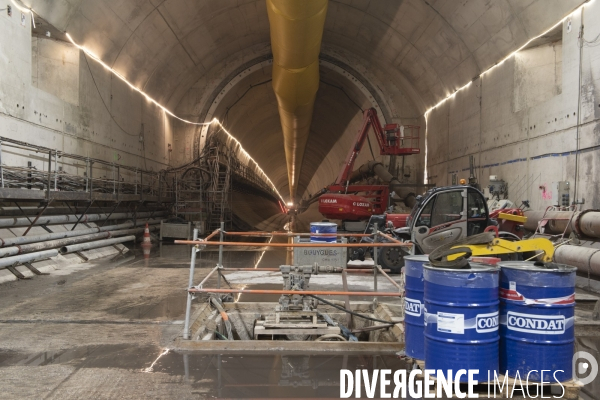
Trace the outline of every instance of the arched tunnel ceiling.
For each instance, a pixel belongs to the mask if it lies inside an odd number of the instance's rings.
[[[576,0],[330,0],[323,42],[324,50],[331,46],[341,48],[363,58],[365,62],[386,72],[388,79],[398,80],[400,88],[409,84],[424,106],[430,106],[527,41],[553,24],[583,1]],[[264,0],[132,0],[128,1],[106,0],[25,0],[43,17],[60,29],[68,31],[78,42],[90,48],[106,62],[161,102],[175,106],[181,97],[193,84],[238,53],[254,49],[258,52],[268,51],[269,27]]]
[[[418,118],[427,109],[529,40],[541,33],[584,1],[577,0],[329,0],[321,55],[338,60],[369,76],[383,93],[392,116],[397,120]],[[22,0],[41,16],[101,57],[104,61],[154,98],[180,115],[202,121],[226,77],[251,60],[268,57],[270,53],[269,24],[264,0]],[[341,137],[350,139],[360,124],[360,111],[354,102],[365,108],[369,104],[356,91],[350,98],[333,86],[321,82],[298,193],[311,186],[312,190],[331,181],[347,151],[347,144],[341,149],[331,149]],[[216,114],[264,169],[282,193],[287,193],[287,179],[277,106],[271,85],[267,83],[253,89],[225,116],[226,109],[233,101],[226,101]],[[249,85],[269,80],[271,71],[266,69],[240,85],[237,96]],[[353,85],[346,85],[330,73],[324,79],[341,84],[350,92]],[[317,168],[327,164],[327,169],[314,179]]]
[[[302,166],[298,193],[302,195],[314,179],[310,194],[333,181],[337,175],[348,150],[348,146],[335,146],[336,142],[346,134],[352,139],[362,123],[362,111],[372,105],[369,99],[352,84],[349,79],[322,65],[320,73],[321,81],[315,107],[314,117],[309,136],[310,147],[305,154]],[[276,97],[270,85],[271,68],[267,66],[259,69],[247,75],[220,100],[214,114],[224,125],[228,131],[234,132],[244,147],[259,163],[282,194],[288,192],[288,180]],[[327,156],[333,152],[334,157]]]

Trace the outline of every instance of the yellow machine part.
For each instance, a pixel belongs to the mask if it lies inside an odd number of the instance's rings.
[[[283,133],[291,201],[294,201],[303,157],[312,119],[314,103],[319,85],[319,56],[328,2],[327,0],[266,0],[270,28],[271,42],[274,60],[272,84],[277,98],[281,124]]]
[[[527,217],[523,216],[516,215],[504,213],[499,213],[498,215],[498,219],[502,219],[507,220],[518,222],[523,224],[527,221]]]
[[[495,238],[490,244],[464,245],[459,245],[455,247],[466,247],[470,248],[472,252],[472,256],[493,256],[497,255],[528,252],[532,252],[540,256],[543,262],[551,262],[554,254],[554,245],[550,240],[543,238],[537,238],[518,241],[510,241],[498,238]],[[461,256],[461,254],[455,254],[448,257],[449,262]]]

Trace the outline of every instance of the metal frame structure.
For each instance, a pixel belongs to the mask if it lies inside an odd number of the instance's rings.
[[[70,231],[77,233],[76,228],[81,224],[91,229],[89,222],[102,222],[103,226],[110,220],[132,219],[133,227],[137,225],[138,218],[166,215],[165,205],[173,203],[175,193],[169,186],[167,171],[151,171],[103,160],[65,152],[0,136],[0,201],[2,205],[1,215],[15,217],[21,214],[22,218],[2,218],[0,227],[26,227],[21,237],[28,237],[34,227],[40,227],[51,235],[55,233],[50,225],[71,224]],[[54,252],[42,252],[33,258],[32,254],[4,258],[4,263],[11,262],[5,267],[20,279],[26,278],[13,267],[20,263],[36,274],[41,274],[29,262],[55,256]],[[85,262],[89,259],[81,253],[82,246],[70,249]],[[17,208],[6,211],[8,203],[14,203]],[[74,238],[59,245],[72,244],[79,241]],[[22,207],[23,203],[37,204],[33,207]],[[103,245],[115,245],[114,241]]]
[[[419,142],[419,127],[411,125],[403,126],[396,124],[387,124],[382,126],[375,109],[371,108],[364,111],[363,116],[363,124],[356,137],[349,151],[335,182],[324,189],[316,197],[326,196],[319,199],[319,212],[330,219],[338,219],[356,221],[367,219],[371,216],[385,213],[391,201],[390,195],[393,191],[398,193],[407,207],[413,208],[415,194],[409,191],[403,193],[403,187],[415,187],[415,184],[404,185],[378,162],[372,161],[354,171],[354,165],[368,137],[369,130],[373,129],[381,155],[389,155],[392,159],[396,156],[402,156],[420,153]],[[362,180],[372,173],[377,175],[379,179],[388,184],[355,184],[355,182]],[[362,170],[364,166],[368,166],[369,171]]]
[[[379,297],[401,297],[404,289],[388,275],[377,262],[377,251],[374,252],[374,264],[372,268],[345,268],[341,271],[343,287],[343,291],[310,290],[305,291],[277,290],[233,289],[223,276],[224,272],[239,271],[257,272],[262,271],[279,272],[279,268],[247,268],[223,268],[223,248],[229,246],[264,247],[284,247],[288,248],[301,247],[340,247],[344,248],[351,247],[365,247],[365,243],[280,243],[224,242],[224,235],[274,238],[276,236],[286,236],[290,238],[298,236],[328,236],[326,234],[267,232],[226,232],[221,221],[221,228],[214,231],[204,239],[198,239],[198,230],[194,229],[193,240],[175,240],[175,244],[187,244],[192,245],[189,278],[187,292],[186,312],[184,326],[183,339],[190,339],[191,302],[195,293],[233,293],[256,294],[284,294],[329,295],[346,296],[346,309],[349,309],[349,296],[373,296],[374,301]],[[194,286],[195,265],[197,254],[205,246],[219,246],[218,263],[202,280],[198,285]],[[397,240],[379,231],[374,226],[372,234],[338,234],[338,236],[373,237],[373,243],[369,243],[369,247],[411,247],[412,244]],[[354,292],[348,290],[347,279],[347,273],[372,273],[374,278],[372,292]],[[400,290],[397,292],[378,292],[377,281],[379,273]],[[217,288],[204,288],[203,285],[217,272]],[[227,289],[221,289],[221,278],[231,287]],[[218,234],[220,241],[214,242],[209,241]],[[379,237],[383,238],[389,242],[378,242]]]
[[[232,211],[233,193],[247,193],[262,197],[282,208],[282,205],[274,191],[255,170],[242,162],[228,144],[219,137],[213,134],[207,141],[201,153],[193,160],[184,165],[167,169],[164,174],[170,174],[175,199],[174,208],[177,215],[189,221],[205,221],[204,229],[209,232],[215,229],[219,229],[221,221],[225,222],[226,229],[231,229],[235,226],[240,229],[250,228],[238,217]]]
[[[0,137],[0,200],[9,201],[23,200],[51,202],[72,201],[80,201],[92,203],[97,201],[116,202],[116,203],[129,201],[167,203],[173,202],[174,193],[169,188],[165,174],[158,171],[145,170],[116,163],[64,152],[3,137]],[[28,167],[4,165],[2,151],[9,147],[13,156],[22,157],[28,160]],[[38,164],[47,165],[42,171],[31,164],[31,160],[37,160]],[[74,172],[68,173],[63,168],[67,167]]]
[[[407,155],[420,153],[419,142],[419,127],[410,125],[405,128],[409,131],[406,136],[400,133],[400,128],[398,124],[389,124],[382,126],[377,115],[377,112],[373,107],[364,111],[363,116],[363,124],[356,137],[353,146],[350,150],[345,160],[344,166],[340,172],[335,182],[334,186],[347,186],[349,178],[352,173],[354,164],[367,138],[368,133],[371,127],[375,134],[380,150],[380,155]]]

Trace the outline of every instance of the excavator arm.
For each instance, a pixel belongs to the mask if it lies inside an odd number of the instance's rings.
[[[374,107],[363,112],[363,123],[350,150],[335,182],[323,190],[319,195],[319,212],[327,218],[349,221],[363,221],[374,215],[382,214],[387,211],[390,194],[392,190],[403,199],[406,207],[412,207],[415,202],[415,195],[388,172],[387,168],[377,161],[368,162],[369,167],[383,182],[379,184],[355,184],[359,179],[353,175],[354,164],[365,142],[368,138],[369,131],[372,127],[379,146],[381,155],[406,155],[419,153],[419,126],[388,124],[382,127]],[[362,178],[361,172],[358,172],[358,178]],[[389,190],[392,184],[394,189]]]
[[[420,151],[418,144],[418,127],[413,126],[401,127],[397,124],[389,124],[382,126],[374,108],[371,108],[364,111],[363,118],[363,123],[347,156],[344,164],[335,182],[335,185],[345,185],[348,181],[353,169],[355,161],[363,146],[369,132],[370,128],[372,128],[376,137],[379,147],[381,155],[401,155],[418,154]],[[410,130],[410,134],[404,135],[404,130]]]
[[[537,238],[518,241],[512,241],[496,238],[487,244],[463,244],[452,247],[453,250],[462,247],[466,247],[470,249],[473,256],[492,256],[506,254],[533,252],[537,255],[542,256],[540,261],[547,262],[551,262],[554,255],[554,245],[550,240],[543,238]],[[456,260],[462,253],[456,253],[448,256],[448,261]]]

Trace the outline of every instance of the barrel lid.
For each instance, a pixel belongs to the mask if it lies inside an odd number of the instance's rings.
[[[501,269],[497,266],[487,264],[470,262],[469,264],[469,268],[458,269],[450,268],[440,268],[432,266],[430,263],[424,264],[424,268],[433,271],[439,271],[459,273],[488,272],[496,272]]]
[[[526,261],[505,261],[497,264],[502,268],[534,272],[554,272],[571,273],[576,271],[577,267],[567,265],[563,264],[553,263],[545,263]]]
[[[405,255],[404,260],[415,261],[424,262],[422,261],[428,262],[429,260],[428,255],[409,255],[411,256],[406,256]]]

